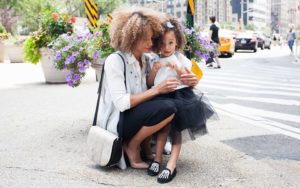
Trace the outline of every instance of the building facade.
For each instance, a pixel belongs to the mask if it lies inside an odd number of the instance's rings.
[[[300,10],[298,10],[299,1],[297,0],[272,0],[271,8],[271,12],[272,28],[273,33],[277,33],[285,35],[288,31],[291,24],[296,25],[294,26],[299,26],[300,22]]]
[[[238,18],[239,23],[243,26],[246,26],[252,24],[257,29],[262,31],[271,30],[271,0],[232,0],[231,2],[233,9],[233,14],[236,14]]]

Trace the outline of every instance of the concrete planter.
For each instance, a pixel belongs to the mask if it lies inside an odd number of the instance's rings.
[[[0,40],[0,63],[4,63],[6,50],[5,46]]]
[[[41,59],[41,63],[43,71],[45,78],[46,83],[53,84],[59,84],[66,83],[66,77],[67,73],[68,72],[55,69],[54,62],[53,63],[54,55],[55,54],[51,54],[47,48],[42,48],[41,47],[40,52],[42,56]]]
[[[24,62],[22,58],[23,58],[24,54],[24,52],[22,48],[22,44],[6,44],[6,52],[9,58],[11,63],[20,63]]]
[[[106,58],[101,58],[101,59],[96,62],[98,63],[93,62],[91,65],[91,67],[95,69],[96,77],[96,81],[99,81],[101,77],[102,69]]]

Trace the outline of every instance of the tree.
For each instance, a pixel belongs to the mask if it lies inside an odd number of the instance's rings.
[[[2,0],[0,3],[0,19],[3,25],[7,32],[11,33],[12,31],[13,25],[18,18],[17,14],[16,13],[16,9],[18,5],[17,0]]]
[[[250,23],[246,25],[245,28],[247,30],[251,30],[252,31],[256,30],[256,28],[254,24],[252,23]]]
[[[18,3],[17,10],[20,16],[20,23],[24,29],[25,28],[28,32],[38,30],[40,23],[40,18],[43,10],[51,7],[55,6],[55,1],[47,0],[20,0],[22,1],[18,1]]]

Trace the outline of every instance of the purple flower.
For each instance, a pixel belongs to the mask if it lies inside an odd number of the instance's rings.
[[[78,67],[82,68],[86,65],[81,61],[80,61],[77,63]]]
[[[62,57],[60,52],[56,52],[55,59],[55,61],[57,61],[61,60]]]
[[[97,31],[94,35],[94,38],[97,38],[100,34],[101,33]]]
[[[74,62],[75,61],[75,57],[71,55],[67,57],[65,63],[65,64],[69,64]]]
[[[80,52],[76,51],[72,53],[72,55],[75,59],[76,57],[79,53]]]
[[[85,59],[84,61],[84,65],[89,65],[91,63],[89,61]]]
[[[66,77],[66,81],[68,82],[72,81],[72,75],[71,74],[67,74]]]
[[[73,77],[74,81],[80,80],[80,75],[78,74],[74,74]]]
[[[70,71],[72,74],[76,71],[72,68],[71,67]]]
[[[192,30],[188,28],[186,28],[184,29],[185,33],[188,33],[186,34],[191,35],[192,34]]]
[[[81,67],[80,69],[79,67],[79,72],[81,73],[85,73],[86,69],[85,67]]]
[[[93,59],[96,60],[99,56],[99,51],[95,51],[93,55]]]
[[[200,50],[197,50],[196,53],[197,56],[201,57],[202,54]]]
[[[67,80],[67,84],[72,87],[74,87],[74,84],[72,80],[68,81]]]
[[[78,35],[76,39],[77,42],[81,42],[84,38],[84,36],[80,35]]]
[[[68,45],[69,46],[65,46],[62,50],[64,52],[68,51],[72,46]]]

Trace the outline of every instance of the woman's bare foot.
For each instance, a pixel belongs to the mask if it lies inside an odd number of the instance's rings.
[[[127,156],[131,167],[137,169],[147,169],[149,166],[146,162],[142,161],[141,157],[140,156],[139,151],[137,149],[133,149],[129,147],[125,144],[124,143],[123,149],[124,147],[124,151]]]

